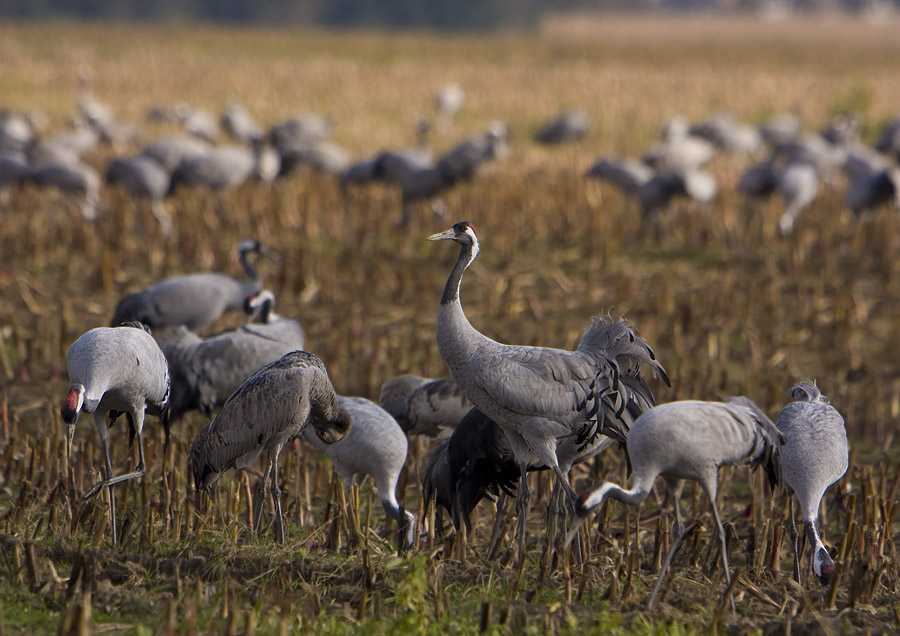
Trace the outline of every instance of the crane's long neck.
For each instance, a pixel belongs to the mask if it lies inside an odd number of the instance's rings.
[[[462,276],[465,271],[478,254],[479,249],[477,243],[462,243],[458,259],[447,281],[441,301],[441,307],[451,303],[459,303],[459,292]]]
[[[566,544],[570,543],[574,538],[580,527],[587,519],[592,511],[602,504],[605,499],[612,498],[630,505],[637,505],[644,501],[650,492],[650,487],[645,485],[636,475],[632,490],[626,490],[618,485],[611,482],[605,482],[594,489],[583,492],[579,497],[576,506],[576,514],[566,538]]]
[[[248,257],[253,250],[242,250],[239,257],[240,261],[249,281],[257,284],[259,280],[259,274],[257,268],[250,261]]]
[[[473,348],[475,348],[488,339],[470,325],[463,311],[459,298],[460,284],[464,272],[474,259],[478,251],[477,243],[463,243],[458,259],[446,283],[438,314],[437,329],[438,350],[441,357],[448,366],[455,377],[470,355]],[[456,382],[463,382],[458,376]]]

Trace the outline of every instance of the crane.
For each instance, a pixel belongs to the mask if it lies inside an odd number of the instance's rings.
[[[249,261],[249,254],[257,254],[269,258],[275,257],[255,239],[245,239],[238,246],[239,259],[247,277],[243,282],[218,272],[196,273],[168,278],[145,289],[127,294],[117,304],[111,321],[112,327],[124,321],[138,321],[153,328],[183,325],[193,331],[201,331],[210,327],[226,312],[241,309],[248,296],[263,289],[257,268]]]
[[[204,490],[211,498],[218,481],[225,471],[232,468],[241,469],[255,462],[265,450],[269,455],[259,487],[252,530],[258,531],[262,510],[270,484],[275,513],[276,540],[284,544],[284,527],[277,473],[278,457],[285,443],[311,425],[320,439],[327,444],[335,443],[346,437],[351,428],[351,416],[340,406],[323,362],[313,354],[302,351],[294,351],[251,374],[229,398],[216,418],[200,430],[192,442],[189,460],[197,491]]]
[[[834,563],[824,546],[818,533],[818,511],[825,490],[844,475],[848,467],[848,446],[844,420],[819,389],[815,382],[804,381],[793,387],[790,393],[793,401],[781,411],[776,421],[776,426],[785,439],[782,455],[782,474],[785,487],[789,494],[796,495],[802,511],[807,539],[812,553],[812,565],[815,575],[823,585],[829,584],[835,569]],[[792,495],[790,502],[791,532],[794,550],[794,573],[796,580],[800,582],[798,535],[794,512]]]
[[[405,547],[413,546],[415,535],[415,516],[407,510],[402,516],[396,493],[398,479],[407,459],[408,443],[406,436],[394,418],[380,406],[365,398],[338,396],[338,405],[349,414],[353,424],[347,436],[338,442],[327,444],[308,426],[299,434],[302,439],[327,456],[344,483],[348,486],[360,484],[366,476],[372,476],[378,496],[387,515],[399,523],[406,525]]]
[[[430,236],[429,240],[453,240],[461,245],[459,255],[445,286],[438,313],[437,328],[438,351],[463,393],[473,405],[501,426],[506,434],[520,471],[517,505],[519,516],[519,558],[524,557],[525,521],[530,495],[525,476],[529,465],[546,465],[555,472],[558,486],[573,503],[576,497],[561,466],[559,448],[571,442],[583,448],[595,443],[601,433],[625,443],[629,426],[642,412],[656,404],[653,395],[641,374],[642,367],[647,366],[668,384],[668,377],[645,340],[637,336],[624,319],[595,317],[575,351],[538,347],[507,345],[491,340],[473,328],[465,317],[459,298],[461,278],[480,250],[474,228],[467,222],[459,222],[448,230]]]
[[[138,322],[113,328],[100,327],[90,330],[78,338],[67,350],[67,367],[72,384],[61,407],[61,415],[68,428],[67,437],[67,451],[70,455],[76,424],[82,411],[93,414],[104,452],[105,466],[104,478],[89,490],[85,498],[93,497],[105,487],[109,488],[110,502],[110,520],[113,544],[117,543],[115,498],[112,486],[121,482],[141,477],[145,472],[145,463],[142,430],[146,411],[161,416],[166,409],[169,393],[169,376],[165,356],[147,329]],[[126,413],[138,440],[139,461],[134,470],[126,474],[115,476],[112,469],[108,439],[107,412],[114,418],[121,412]]]
[[[690,400],[667,403],[647,410],[632,424],[627,440],[627,451],[632,471],[632,488],[628,490],[608,481],[585,490],[578,498],[576,517],[567,537],[567,544],[572,540],[587,517],[609,497],[630,505],[640,505],[649,495],[656,477],[663,476],[674,501],[676,535],[670,547],[648,604],[648,610],[652,608],[661,582],[684,533],[679,501],[684,478],[699,482],[709,500],[718,532],[726,581],[730,583],[726,538],[716,503],[718,470],[720,466],[750,464],[753,468],[762,464],[773,485],[777,482],[780,469],[779,448],[783,439],[777,428],[753,402],[744,396],[720,402]]]

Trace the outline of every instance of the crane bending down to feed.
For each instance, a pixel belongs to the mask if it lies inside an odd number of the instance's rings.
[[[363,398],[338,396],[338,403],[351,417],[353,425],[346,438],[332,444],[324,443],[312,429],[306,428],[301,433],[301,438],[327,456],[346,486],[359,485],[368,474],[372,476],[378,496],[387,515],[402,525],[406,524],[405,548],[412,547],[415,537],[415,516],[406,510],[402,516],[396,493],[398,479],[407,459],[408,443],[406,436],[395,419],[385,410],[369,400]]]
[[[113,484],[140,477],[145,473],[145,463],[142,431],[146,409],[154,415],[164,415],[169,395],[169,375],[165,357],[156,342],[143,325],[129,324],[121,327],[92,329],[78,338],[67,351],[67,365],[72,385],[62,405],[61,416],[67,427],[67,454],[70,455],[76,424],[81,411],[92,413],[102,444],[105,462],[105,477],[85,495],[86,499],[96,495],[105,487],[109,487],[110,503],[110,516],[113,544],[117,543],[115,500]],[[133,472],[117,476],[113,476],[108,439],[108,428],[105,415],[109,412],[114,419],[121,412],[126,413],[138,440],[139,461]]]
[[[818,532],[818,511],[825,490],[844,475],[848,467],[848,444],[843,418],[813,382],[802,382],[791,389],[792,402],[783,409],[776,420],[776,426],[786,439],[783,451],[783,479],[787,491],[796,495],[803,515],[807,539],[813,553],[812,564],[815,575],[823,585],[829,584],[836,566],[823,544]],[[800,582],[798,534],[794,515],[793,496],[790,500],[791,529],[794,551],[794,573],[796,580]]]
[[[205,490],[211,498],[217,482],[224,472],[231,468],[241,469],[257,461],[264,450],[268,452],[267,465],[260,483],[253,526],[254,531],[258,530],[269,479],[275,512],[276,539],[284,544],[284,529],[277,475],[278,457],[285,443],[311,424],[320,439],[329,445],[347,437],[351,427],[351,416],[341,407],[322,361],[314,355],[303,351],[294,351],[253,373],[227,401],[215,419],[200,430],[192,443],[189,459],[197,490]]]
[[[633,332],[624,319],[593,318],[576,351],[538,347],[507,345],[491,340],[473,328],[466,319],[459,298],[461,277],[480,251],[475,229],[467,222],[459,222],[447,231],[430,236],[428,240],[453,240],[461,245],[459,256],[444,289],[437,320],[438,350],[466,398],[501,427],[507,435],[513,455],[520,469],[520,481],[517,495],[519,558],[524,557],[525,521],[530,495],[525,476],[529,466],[544,465],[555,471],[558,486],[568,495],[570,504],[577,499],[565,473],[572,465],[561,466],[559,449],[574,443],[582,448],[596,444],[601,433],[624,443],[631,423],[656,402],[641,373],[642,366],[647,366],[668,384],[668,377],[647,343]]]
[[[246,280],[242,282],[224,274],[216,272],[197,273],[169,278],[159,282],[146,289],[128,294],[117,303],[111,323],[112,327],[127,321],[139,321],[153,328],[183,325],[192,331],[202,331],[210,327],[226,312],[242,309],[248,296],[263,289],[257,268],[247,259],[252,252],[269,258],[275,258],[258,240],[246,239],[239,244],[238,249],[241,264],[247,276]]]
[[[662,580],[684,533],[679,501],[684,478],[699,482],[710,501],[718,532],[726,581],[730,582],[725,533],[716,504],[718,470],[720,466],[748,464],[752,467],[763,466],[773,487],[779,478],[783,437],[768,417],[747,397],[736,397],[723,402],[681,401],[664,404],[648,410],[635,421],[628,434],[627,451],[633,473],[633,485],[629,491],[609,481],[582,492],[578,500],[575,522],[569,532],[567,543],[571,541],[588,515],[609,497],[630,505],[640,505],[649,494],[657,477],[662,475],[674,501],[676,524],[676,535],[670,547],[648,604],[648,610],[652,609]]]

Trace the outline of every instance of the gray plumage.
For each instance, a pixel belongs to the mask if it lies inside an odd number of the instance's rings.
[[[393,416],[407,435],[426,435],[432,437],[446,437],[473,406],[465,397],[452,377],[434,379],[413,375],[400,375],[382,384],[379,400],[380,406]]]
[[[470,137],[440,156],[433,166],[412,172],[405,177],[401,184],[402,212],[401,225],[409,221],[412,205],[436,196],[459,182],[469,181],[485,167],[489,162],[505,157],[508,153],[507,139],[508,133],[507,127],[501,122],[494,122],[483,132]]]
[[[491,161],[505,157],[508,153],[507,139],[508,135],[508,128],[501,122],[497,121],[490,124],[486,130],[468,138],[439,157],[434,165],[449,183],[471,180],[485,164]]]
[[[471,326],[464,315],[459,297],[460,284],[464,272],[478,254],[479,246],[474,229],[465,221],[444,232],[430,236],[428,240],[453,240],[461,245],[459,256],[446,284],[438,313],[437,330],[438,351],[464,395],[482,412],[503,427],[521,471],[518,500],[520,557],[524,547],[524,518],[527,511],[529,495],[525,474],[530,465],[546,465],[554,471],[559,486],[572,500],[576,497],[561,464],[558,450],[562,444],[573,440],[581,447],[595,443],[601,433],[624,442],[630,424],[642,412],[655,404],[652,393],[640,373],[645,365],[668,383],[668,378],[646,341],[636,335],[624,320],[613,321],[604,317],[593,318],[576,351],[500,344],[486,337]]]
[[[241,309],[247,297],[263,288],[257,269],[248,259],[251,253],[268,254],[257,240],[246,239],[238,247],[240,261],[248,278],[243,282],[217,272],[199,273],[173,277],[159,282],[146,289],[128,294],[118,302],[111,323],[114,327],[124,321],[139,321],[154,328],[182,325],[193,331],[201,331],[210,327],[226,312]]]
[[[640,204],[643,216],[647,218],[651,218],[666,210],[676,198],[690,198],[704,208],[712,203],[718,193],[718,185],[714,177],[709,173],[700,169],[680,170],[666,169],[653,176],[639,187],[637,191],[637,199]]]
[[[74,199],[78,205],[81,214],[84,219],[90,221],[95,220],[98,214],[98,208],[100,201],[99,193],[101,181],[100,175],[91,167],[77,160],[48,159],[30,163],[27,177],[24,179],[42,188],[55,188]]]
[[[773,146],[794,140],[800,137],[803,131],[803,124],[800,116],[795,113],[781,113],[772,116],[757,127],[763,139]]]
[[[562,113],[539,129],[534,136],[535,141],[542,144],[559,144],[576,141],[585,137],[589,130],[589,120],[585,112],[576,108]]]
[[[265,134],[262,128],[243,104],[237,101],[231,101],[221,116],[221,123],[222,127],[231,138],[238,143],[249,144],[261,140]]]
[[[350,164],[348,153],[342,147],[331,141],[323,140],[311,144],[292,147],[281,152],[279,156],[280,167],[278,177],[284,177],[304,168],[314,172],[329,175],[342,175]]]
[[[845,205],[858,215],[873,211],[884,204],[891,204],[900,209],[900,169],[892,167],[887,167],[870,173],[857,175],[848,185],[843,198]]]
[[[379,498],[388,516],[396,520],[407,524],[406,547],[413,545],[415,534],[415,516],[406,510],[402,518],[396,492],[398,479],[407,459],[408,444],[406,436],[394,418],[385,410],[369,400],[363,398],[338,396],[338,404],[349,414],[353,424],[346,438],[332,444],[326,444],[308,427],[299,434],[304,440],[329,458],[335,470],[347,486],[360,484],[367,475],[372,477]]]
[[[163,424],[168,428],[186,412],[198,410],[209,416],[227,400],[253,372],[293,351],[305,349],[305,335],[298,322],[275,315],[270,309],[274,298],[269,291],[248,298],[245,311],[255,311],[258,305],[263,304],[269,307],[263,310],[260,324],[249,323],[239,328],[202,338],[181,325],[172,332],[160,335],[161,346],[167,358],[173,380],[168,412]]]
[[[183,160],[205,154],[211,147],[209,143],[194,137],[182,135],[176,135],[158,139],[148,144],[141,150],[141,154],[150,157],[163,167],[170,176]]]
[[[687,172],[699,169],[717,155],[718,151],[715,145],[702,137],[690,134],[688,121],[680,117],[674,117],[663,128],[663,141],[653,146],[644,159],[647,164],[661,171],[669,169],[679,172]]]
[[[26,151],[34,142],[35,136],[31,125],[26,115],[24,114],[13,113],[5,109],[0,109],[0,149],[7,150]]]
[[[252,178],[270,182],[278,173],[278,168],[273,166],[273,162],[277,162],[269,147],[260,142],[251,147],[237,146],[225,146],[212,148],[201,154],[185,157],[171,174],[170,193],[184,185],[219,191],[236,188]]]
[[[209,112],[186,103],[179,103],[174,108],[174,112],[176,117],[184,129],[188,134],[211,144],[215,144],[219,136],[219,127],[215,117]]]
[[[791,161],[778,172],[777,181],[777,188],[783,200],[785,208],[778,222],[778,230],[783,237],[789,235],[793,230],[797,217],[812,204],[816,197],[818,192],[819,175],[815,167],[808,163],[800,161]]]
[[[241,469],[256,462],[263,452],[268,452],[267,466],[261,479],[254,518],[254,530],[258,530],[263,505],[270,482],[275,512],[276,539],[284,543],[284,530],[277,473],[278,457],[284,444],[310,424],[325,443],[334,443],[346,437],[351,428],[351,417],[339,404],[324,364],[315,355],[301,351],[294,351],[253,373],[228,400],[214,420],[200,430],[192,443],[189,460],[197,490],[204,490],[211,496],[220,477],[229,468]]]
[[[106,181],[110,184],[118,184],[124,187],[135,201],[136,206],[140,200],[148,200],[153,215],[159,223],[162,233],[166,236],[170,234],[173,226],[171,218],[165,209],[163,202],[168,192],[170,183],[169,175],[163,166],[150,156],[142,153],[133,156],[116,158],[110,161],[106,170]]]
[[[858,142],[863,122],[861,113],[839,113],[833,117],[819,133],[822,138],[833,145],[841,145],[846,146],[853,143]]]
[[[828,178],[840,169],[846,161],[847,153],[847,146],[843,144],[833,144],[818,134],[807,134],[797,139],[779,144],[774,147],[772,156],[783,164],[800,163],[814,167],[815,171],[823,178]]]
[[[876,149],[880,152],[892,156],[895,160],[900,161],[900,116],[896,116],[885,125],[876,144]]]
[[[442,133],[447,134],[453,127],[453,122],[455,117],[465,104],[466,100],[466,95],[464,90],[459,83],[451,82],[444,85],[436,91],[434,98],[434,106],[437,116],[437,120]]]
[[[738,121],[732,112],[720,112],[690,127],[688,133],[706,139],[721,150],[735,155],[754,154],[762,147],[762,136],[756,127]]]
[[[267,137],[280,154],[284,155],[292,149],[310,146],[325,140],[330,136],[334,124],[331,120],[312,113],[304,113],[271,127],[268,132]]]
[[[737,185],[737,190],[750,199],[764,200],[776,192],[780,195],[784,208],[778,223],[778,231],[783,237],[790,234],[799,215],[812,204],[818,193],[819,176],[815,167],[803,161],[790,161],[785,163],[774,157],[750,166],[741,176]]]
[[[774,483],[779,476],[781,436],[775,426],[755,404],[744,396],[723,402],[681,401],[660,405],[645,412],[632,424],[627,440],[627,450],[632,472],[632,489],[626,490],[611,482],[604,482],[581,493],[578,500],[576,522],[570,530],[567,541],[571,541],[588,515],[609,497],[630,505],[638,505],[648,497],[656,477],[663,476],[674,501],[676,520],[676,537],[671,546],[648,605],[652,608],[659,585],[684,533],[679,501],[683,479],[689,479],[699,483],[710,501],[719,537],[726,580],[730,582],[725,534],[716,503],[718,470],[720,466],[750,464],[754,467],[762,465]]]
[[[142,436],[145,411],[160,416],[166,408],[169,392],[169,376],[165,356],[149,332],[141,325],[112,328],[97,328],[84,333],[67,350],[67,366],[72,385],[61,407],[61,417],[68,427],[67,448],[71,449],[76,424],[81,411],[93,414],[94,422],[101,439],[105,462],[104,479],[93,487],[84,497],[88,498],[96,494],[104,487],[109,487],[113,544],[117,541],[116,530],[115,499],[112,485],[142,476],[145,471],[144,450]],[[126,413],[138,440],[139,461],[133,472],[117,476],[113,474],[109,449],[106,416],[108,412],[114,417],[119,413]]]
[[[24,151],[16,149],[0,147],[0,203],[5,203],[5,198],[7,191],[10,187],[17,186],[22,183],[29,173],[29,164],[27,156]]]
[[[609,183],[621,190],[626,196],[633,197],[637,195],[640,188],[654,176],[654,170],[641,161],[634,159],[614,160],[603,158],[596,161],[586,173],[587,177],[596,178]]]
[[[802,382],[791,389],[792,402],[783,409],[777,418],[776,425],[786,440],[782,450],[783,480],[789,495],[795,495],[800,505],[811,553],[814,573],[823,585],[828,585],[836,567],[820,539],[817,525],[819,508],[825,490],[844,475],[848,467],[848,445],[843,418],[813,382]],[[792,534],[794,546],[794,574],[800,582],[798,539],[792,497],[790,506]]]
[[[349,163],[339,175],[339,183],[343,191],[346,191],[347,187],[353,185],[363,185],[376,181],[378,157],[366,157]]]
[[[400,185],[412,174],[432,166],[433,159],[428,142],[428,133],[431,125],[425,120],[419,120],[416,125],[417,146],[411,148],[389,149],[381,151],[376,157],[375,172],[375,178],[390,183]]]

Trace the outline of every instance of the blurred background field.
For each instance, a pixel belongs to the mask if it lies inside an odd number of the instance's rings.
[[[93,626],[124,633],[311,630],[319,632],[476,631],[481,619],[503,634],[528,624],[533,631],[705,632],[711,626],[735,633],[770,633],[792,619],[797,633],[888,632],[897,628],[900,567],[894,548],[898,492],[896,432],[900,415],[900,241],[896,208],[858,218],[841,204],[841,181],[824,188],[788,238],[776,233],[780,202],[748,207],[733,185],[751,160],[719,156],[710,165],[721,192],[707,212],[676,202],[661,236],[647,230],[636,205],[583,174],[598,156],[637,156],[659,137],[661,125],[676,113],[694,121],[725,109],[754,125],[777,113],[799,112],[811,131],[843,111],[863,114],[862,138],[869,141],[900,111],[897,24],[825,17],[768,22],[756,18],[568,16],[546,20],[536,32],[480,35],[197,26],[3,22],[0,31],[0,107],[45,112],[48,131],[64,130],[77,107],[79,72],[90,72],[92,92],[150,141],[172,130],[143,120],[148,107],[185,101],[217,113],[236,97],[266,126],[308,110],[334,118],[332,138],[354,158],[412,142],[415,120],[432,116],[432,96],[447,81],[462,84],[468,99],[450,131],[431,136],[436,153],[498,119],[508,124],[510,156],[442,196],[448,217],[438,220],[425,205],[402,227],[398,192],[380,184],[342,194],[335,179],[307,171],[269,185],[250,183],[220,195],[182,190],[167,203],[175,225],[170,237],[136,219],[132,200],[120,189],[103,187],[100,218],[87,223],[65,197],[30,186],[14,191],[0,213],[0,456],[3,622],[10,632],[53,632],[74,606],[88,606]],[[503,342],[572,348],[593,315],[607,311],[633,320],[671,376],[674,386],[653,385],[658,401],[748,395],[775,419],[795,381],[813,377],[848,423],[852,467],[827,498],[826,539],[846,556],[846,574],[834,600],[821,589],[798,590],[787,581],[790,570],[763,546],[786,540],[766,518],[785,514],[781,496],[770,501],[754,478],[752,511],[744,469],[729,472],[720,505],[736,530],[737,614],[715,612],[723,584],[715,562],[714,528],[698,488],[686,514],[705,519],[704,529],[676,568],[684,570],[661,616],[645,620],[640,611],[651,584],[655,520],[644,526],[642,569],[629,574],[628,513],[612,505],[608,532],[618,540],[596,548],[592,567],[544,569],[536,559],[518,581],[508,561],[487,562],[481,550],[491,526],[490,506],[483,506],[465,557],[458,546],[433,541],[399,559],[376,502],[365,489],[377,533],[369,544],[324,550],[326,501],[336,510],[330,469],[307,448],[294,450],[286,470],[290,541],[283,549],[249,534],[241,507],[243,476],[223,478],[222,515],[212,529],[194,512],[183,466],[192,435],[207,420],[195,413],[178,427],[169,456],[162,458],[161,434],[152,417],[148,425],[148,476],[122,488],[120,511],[131,520],[120,552],[103,539],[105,507],[63,487],[60,401],[68,385],[65,350],[85,330],[108,323],[119,297],[169,275],[214,269],[240,276],[235,247],[244,236],[257,237],[281,257],[259,267],[281,314],[299,319],[339,393],[377,399],[381,383],[400,373],[446,376],[433,336],[438,302],[457,250],[424,239],[462,219],[474,224],[483,250],[463,283],[462,302],[474,327]],[[571,106],[586,111],[592,128],[577,144],[546,148],[531,141],[542,122]],[[92,425],[83,417],[76,436],[86,487],[101,463]],[[412,442],[404,504],[418,509],[420,460],[433,441]],[[591,475],[623,475],[621,456],[610,450]],[[115,466],[127,464],[125,426],[111,432]],[[98,145],[84,160],[99,170],[121,150]]]

